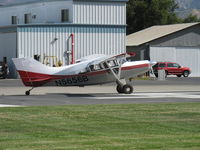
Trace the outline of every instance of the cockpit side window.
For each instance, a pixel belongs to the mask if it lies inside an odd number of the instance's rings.
[[[118,65],[117,60],[110,60],[112,61],[108,61],[108,65],[111,67],[119,66]]]
[[[94,66],[94,70],[100,70],[100,65],[99,64],[95,64]]]
[[[110,67],[113,67],[114,66],[114,62],[113,61],[109,61],[107,62]]]
[[[89,68],[86,70],[95,71],[106,69],[110,67],[115,67],[119,66],[119,62],[118,61],[120,60],[117,59],[113,59],[115,60],[110,60],[102,62],[98,64],[94,64],[88,65],[90,66],[86,68]]]
[[[104,63],[100,63],[99,65],[101,69],[104,69],[105,68],[103,64]]]
[[[94,71],[94,65],[90,65],[89,67],[91,71]]]
[[[103,64],[104,68],[108,68],[107,64],[106,63],[105,61]]]
[[[94,71],[101,70],[101,68],[99,64],[94,64],[96,65],[90,65],[89,67],[91,71]]]

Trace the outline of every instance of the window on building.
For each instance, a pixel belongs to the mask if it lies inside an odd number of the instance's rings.
[[[11,23],[13,24],[17,24],[17,16],[12,16],[11,19]]]
[[[31,23],[32,19],[32,17],[30,13],[28,14],[24,14],[24,23],[26,24]]]
[[[62,9],[61,12],[61,22],[69,22],[69,10],[67,9]]]

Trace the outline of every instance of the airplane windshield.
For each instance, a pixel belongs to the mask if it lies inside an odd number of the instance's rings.
[[[87,68],[88,71],[97,71],[109,68],[112,68],[119,67],[120,63],[122,64],[126,62],[127,61],[125,57],[124,59],[117,59],[109,60],[102,62],[98,64],[90,64]]]

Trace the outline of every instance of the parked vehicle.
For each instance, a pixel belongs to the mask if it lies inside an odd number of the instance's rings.
[[[0,62],[0,78],[4,78],[3,79],[7,78],[8,74],[9,73],[7,64],[4,62]]]
[[[167,76],[168,75],[176,75],[177,77],[181,77],[183,75],[184,77],[188,77],[191,72],[190,68],[186,67],[183,67],[176,63],[172,62],[158,62],[157,64],[153,66],[153,70],[156,77],[158,77],[158,70],[163,70],[161,69],[165,70],[166,78]]]

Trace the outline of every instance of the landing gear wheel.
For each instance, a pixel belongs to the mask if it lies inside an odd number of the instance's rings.
[[[30,91],[26,91],[25,93],[26,95],[30,95]]]
[[[123,87],[121,85],[117,85],[116,89],[118,93],[123,93]]]
[[[131,85],[127,84],[123,86],[123,93],[127,94],[131,94],[133,91],[133,87]]]

